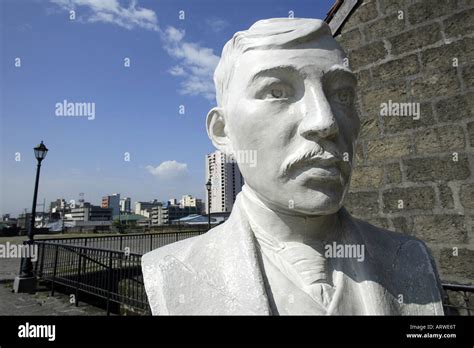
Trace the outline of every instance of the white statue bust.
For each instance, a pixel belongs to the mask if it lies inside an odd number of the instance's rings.
[[[200,236],[180,241],[155,250],[143,256],[142,263],[145,286],[153,314],[278,315],[308,314],[327,315],[365,314],[416,315],[443,315],[442,290],[434,262],[423,242],[412,237],[384,230],[354,218],[343,208],[344,197],[348,189],[355,147],[360,125],[354,101],[357,80],[347,66],[343,49],[333,38],[329,28],[322,20],[277,18],[259,21],[245,31],[237,32],[225,46],[214,77],[218,104],[207,115],[207,133],[217,149],[236,157],[245,182],[242,192],[238,195],[230,217],[225,223]],[[242,161],[246,156],[234,156],[247,151],[256,151],[258,164]]]

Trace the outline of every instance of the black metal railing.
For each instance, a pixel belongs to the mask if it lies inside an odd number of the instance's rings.
[[[107,236],[90,236],[67,238],[37,239],[34,241],[39,242],[57,243],[57,244],[81,246],[110,250],[131,252],[144,255],[143,254],[147,252],[163,246],[181,240],[200,235],[206,232],[205,230],[199,230],[195,231],[170,232],[150,233],[128,234],[123,234]]]
[[[165,245],[202,234],[207,231],[199,230],[193,231],[150,233],[104,236],[90,236],[67,238],[41,239],[35,240],[39,253],[35,266],[36,275],[40,279],[51,284],[51,292],[53,296],[56,284],[65,287],[69,293],[73,292],[76,306],[78,304],[82,294],[87,294],[105,300],[108,314],[110,313],[111,303],[115,303],[132,311],[138,311],[145,314],[150,313],[141,270],[141,256],[145,253]]]
[[[42,280],[51,284],[51,294],[54,295],[56,285],[60,285],[67,288],[67,292],[74,295],[74,302],[77,307],[82,295],[88,294],[106,301],[107,316],[109,315],[112,302],[131,310],[140,312],[144,314],[150,313],[141,270],[141,255],[136,253],[62,244],[45,241],[37,241],[39,254],[35,267],[37,277]]]
[[[469,316],[473,315],[474,311],[473,303],[471,305],[471,296],[474,301],[474,286],[444,283],[442,285],[446,293],[447,297],[444,302],[445,314],[450,315],[465,315]]]

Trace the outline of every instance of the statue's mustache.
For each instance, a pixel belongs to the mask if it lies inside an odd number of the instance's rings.
[[[325,166],[336,166],[345,174],[350,174],[351,165],[350,161],[344,161],[342,155],[334,146],[318,144],[314,144],[310,147],[307,146],[291,156],[284,162],[281,168],[281,172],[283,176],[288,175],[294,168],[310,164]]]

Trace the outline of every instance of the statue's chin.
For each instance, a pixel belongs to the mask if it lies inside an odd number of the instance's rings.
[[[269,208],[275,211],[286,214],[291,215],[313,216],[328,215],[336,213],[342,206],[342,202],[336,199],[332,200],[327,197],[324,199],[319,201],[313,196],[304,201],[302,200],[296,200],[292,202],[284,201],[279,201],[279,202],[264,200],[265,205]]]
[[[300,214],[302,215],[313,216],[330,215],[335,213],[340,209],[342,205],[336,204],[335,204],[328,207],[300,207],[297,209],[293,209],[293,214]]]

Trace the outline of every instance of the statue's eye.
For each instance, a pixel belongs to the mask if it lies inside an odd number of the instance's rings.
[[[287,99],[293,96],[293,91],[292,87],[282,83],[277,83],[268,87],[265,91],[261,97],[263,99]]]
[[[283,90],[282,89],[274,88],[272,90],[271,88],[271,93],[272,97],[276,98],[279,99],[277,98],[282,98],[284,94]]]
[[[334,93],[334,95],[335,101],[341,104],[348,106],[352,105],[354,100],[354,92],[352,88],[342,88],[338,90]]]

